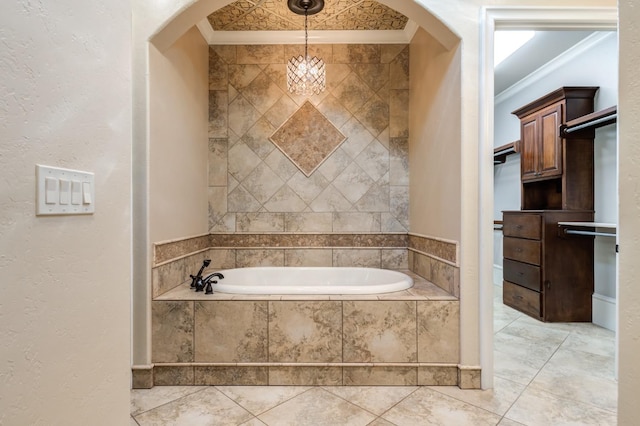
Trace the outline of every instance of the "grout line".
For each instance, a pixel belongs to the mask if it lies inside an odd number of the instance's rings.
[[[134,415],[137,416],[152,411],[164,406],[175,402],[187,397],[194,395],[207,389],[207,386],[205,386],[201,389],[196,389],[192,392],[175,398],[159,405],[140,412]],[[186,387],[195,388],[195,386],[187,385],[179,385],[179,387]],[[131,417],[135,417],[132,414]],[[160,385],[156,387],[161,387]],[[147,390],[149,389],[144,389]]]
[[[386,410],[379,415],[378,417],[384,419],[382,420],[389,421],[383,418],[383,416],[389,412],[394,408],[407,399],[415,393],[422,387],[420,386],[415,386],[416,389],[415,389],[408,394],[403,398],[401,399],[391,406]]]

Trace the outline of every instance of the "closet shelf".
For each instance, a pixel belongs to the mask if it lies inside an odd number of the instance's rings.
[[[507,156],[518,152],[519,142],[521,141],[517,141],[511,142],[501,146],[494,149],[494,165],[501,164],[505,162]]]
[[[572,137],[571,133],[581,130],[588,129],[594,129],[611,124],[616,123],[617,119],[617,106],[613,106],[608,108],[588,114],[566,122],[559,127],[559,133],[561,138],[570,138]]]

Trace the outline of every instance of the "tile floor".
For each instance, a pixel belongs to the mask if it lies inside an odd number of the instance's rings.
[[[616,425],[617,383],[614,377],[615,333],[590,324],[543,324],[503,305],[501,301],[501,287],[496,287],[494,309],[494,348],[495,378],[493,390],[461,390],[456,387],[301,387],[197,386],[156,387],[146,390],[132,390],[130,426],[165,425],[199,426],[204,425],[315,425],[399,425],[555,425],[564,424],[587,425]]]

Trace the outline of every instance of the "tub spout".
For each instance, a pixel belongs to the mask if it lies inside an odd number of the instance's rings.
[[[202,289],[206,287],[205,294],[213,294],[212,282],[215,285],[218,281],[213,278],[224,279],[223,274],[219,273],[213,273],[200,280],[200,286],[196,286],[196,291],[202,291]]]

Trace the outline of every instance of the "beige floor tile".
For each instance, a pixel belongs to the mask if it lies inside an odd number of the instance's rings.
[[[503,418],[498,425],[499,426],[526,426],[521,423],[511,420],[507,418]]]
[[[533,323],[518,318],[518,319],[502,330],[501,333],[527,339],[528,341],[535,342],[542,341],[549,344],[558,345],[562,344],[569,335],[569,331],[550,328],[541,322]]]
[[[199,392],[184,397],[134,417],[140,426],[157,425],[190,426],[215,424],[216,425],[237,425],[252,419],[253,415],[232,401],[215,388],[209,387]]]
[[[272,386],[268,387],[260,386],[217,386],[218,391],[219,390],[238,404],[253,414],[258,415],[308,390],[310,387],[292,386]]]
[[[388,421],[382,418],[377,418],[372,422],[367,425],[368,426],[396,426],[395,424]]]
[[[547,365],[549,367],[553,367],[555,371],[570,370],[580,375],[596,376],[612,380],[615,376],[615,358],[612,356],[603,356],[581,351],[577,351],[561,348],[551,357]]]
[[[561,347],[561,349],[568,349],[576,351],[580,351],[598,355],[613,357],[615,356],[615,336],[614,332],[607,330],[610,333],[602,333],[600,330],[594,329],[587,331],[585,330],[573,332],[569,335]]]
[[[542,367],[559,347],[561,342],[546,341],[544,340],[532,340],[527,338],[501,332],[494,335],[494,353],[497,352],[510,355],[538,369]],[[496,353],[496,357],[499,355]]]
[[[130,417],[130,426],[139,426],[138,424],[133,417]]]
[[[494,309],[494,315],[493,319],[494,325],[494,333],[500,332],[507,326],[511,324],[523,315],[519,312],[500,303],[501,309],[497,305]]]
[[[130,406],[131,408],[130,414],[134,416],[182,397],[188,395],[198,392],[206,388],[205,387],[189,386],[157,386],[150,389],[135,389],[131,390]]]
[[[309,425],[318,426],[325,425],[329,426],[342,425],[356,426],[369,424],[376,416],[332,394],[321,388],[314,388],[258,416],[260,420],[269,425],[286,426],[284,425],[301,426]]]
[[[531,426],[543,426],[563,424],[584,425],[616,425],[616,413],[608,411],[589,405],[566,399],[561,399],[540,390],[529,387],[524,391],[522,395],[505,415],[506,418]]]
[[[614,375],[614,358],[577,351],[559,349],[532,382],[531,387],[559,397],[585,403],[614,412],[617,410],[617,395],[618,385]]]
[[[417,389],[419,387],[411,386],[381,386],[361,387],[346,386],[342,387],[325,387],[326,390],[350,402],[375,414],[380,415],[399,402]]]
[[[527,386],[534,378],[539,371],[541,366],[539,361],[530,361],[526,359],[497,351],[494,351],[494,376],[497,377],[513,381]]]
[[[257,418],[256,419],[255,417],[250,420],[246,422],[241,424],[240,426],[266,426],[265,423],[264,423]]]
[[[482,409],[463,402],[428,388],[420,388],[387,412],[381,417],[398,425],[448,425],[465,426],[496,425],[502,417]]]
[[[447,386],[429,387],[433,390],[452,397],[459,400],[499,415],[503,416],[521,394],[526,386],[523,384],[500,378],[494,378],[494,388],[486,390],[463,390],[456,386]]]

